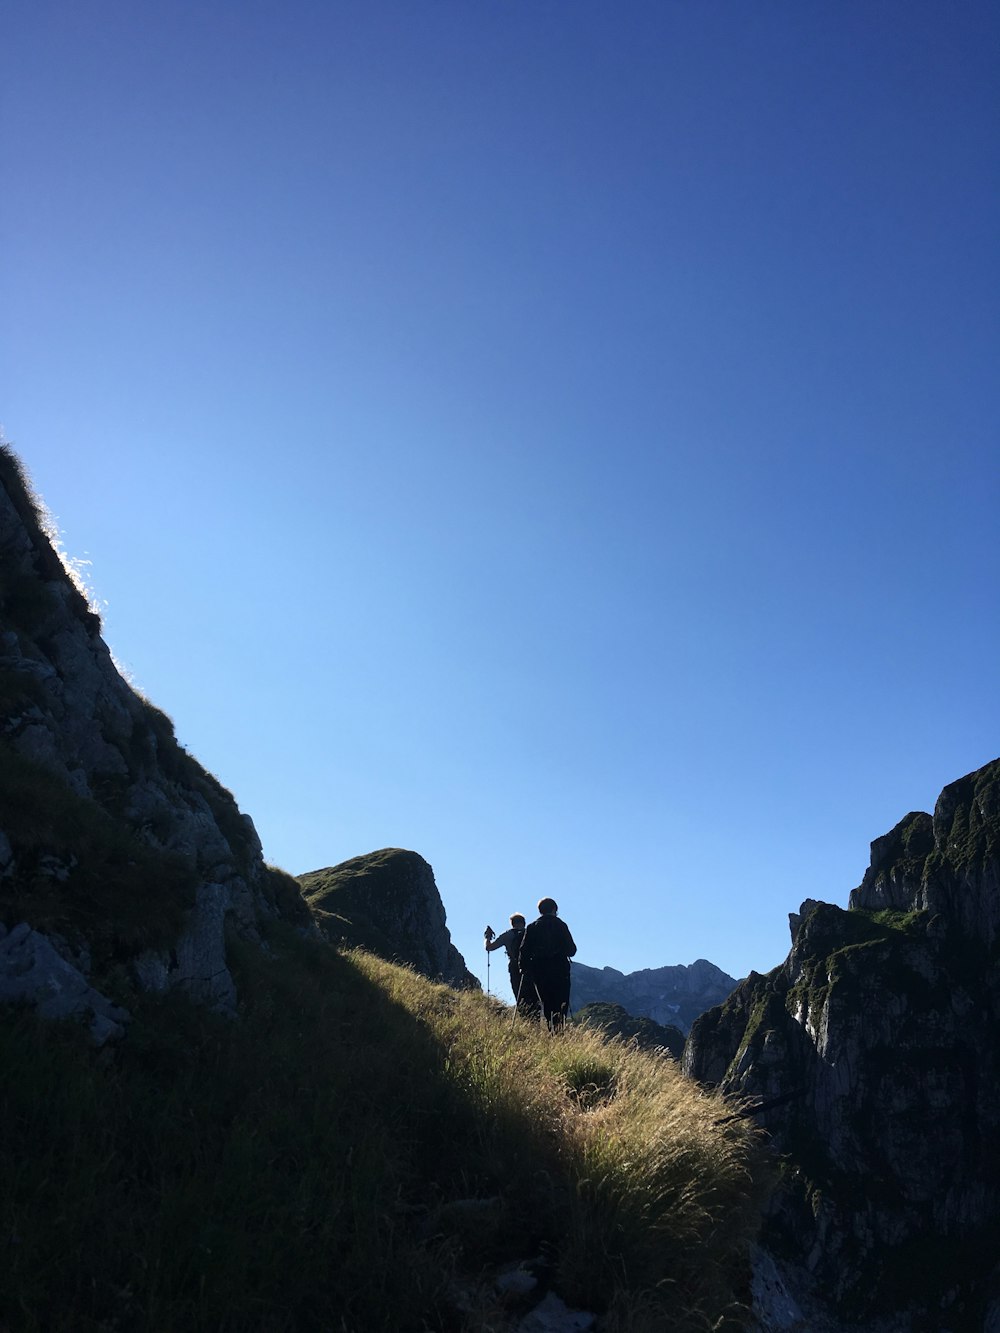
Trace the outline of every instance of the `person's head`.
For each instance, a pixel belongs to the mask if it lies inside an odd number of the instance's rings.
[[[555,915],[558,911],[558,905],[551,897],[545,897],[539,901],[537,905],[540,915]]]
[[[524,928],[526,923],[525,917],[521,913],[516,913],[509,916],[510,923],[513,928],[518,929]]]

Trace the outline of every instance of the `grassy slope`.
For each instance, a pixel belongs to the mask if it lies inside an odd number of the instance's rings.
[[[489,1266],[548,1253],[558,1289],[569,1301],[605,1311],[607,1330],[705,1329],[730,1305],[743,1276],[743,1251],[759,1210],[759,1153],[747,1127],[714,1125],[721,1104],[681,1076],[674,1063],[582,1030],[553,1038],[478,992],[459,993],[369,956],[304,942],[279,926],[269,956],[253,946],[233,944],[244,1013],[235,1024],[191,1007],[179,998],[141,1000],[129,1039],[109,1055],[94,1052],[77,1029],[43,1027],[26,1014],[0,1010],[0,1181],[0,1328],[51,1333],[92,1330],[394,1330],[505,1329],[484,1275]],[[472,1231],[455,1200],[491,1198]],[[461,1283],[470,1312],[460,1314],[448,1286]]]

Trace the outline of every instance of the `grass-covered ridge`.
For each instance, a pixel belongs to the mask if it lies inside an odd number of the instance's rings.
[[[458,992],[365,954],[345,954],[277,927],[269,955],[251,944],[233,945],[243,1012],[235,1023],[196,1009],[179,997],[142,999],[128,1039],[109,1058],[88,1047],[80,1030],[42,1028],[26,1014],[0,1012],[0,1062],[19,1073],[1,1084],[0,1235],[7,1270],[0,1288],[0,1324],[23,1330],[347,1330],[502,1330],[510,1326],[488,1280],[498,1264],[545,1254],[557,1289],[569,1302],[602,1311],[605,1330],[706,1330],[735,1308],[761,1193],[758,1147],[745,1122],[716,1124],[727,1108],[681,1075],[674,1062],[583,1030],[553,1037],[479,992]],[[471,1225],[466,1199],[479,1200]]]
[[[416,966],[416,959],[405,957],[405,948],[414,941],[399,930],[399,939],[391,939],[381,923],[387,920],[397,922],[399,914],[399,878],[393,873],[403,858],[415,858],[415,854],[398,848],[385,848],[340,864],[299,875],[297,881],[314,918],[329,939],[337,943],[360,948]]]
[[[478,987],[480,982],[471,974],[450,939],[443,906],[431,866],[415,851],[391,847],[356,856],[343,863],[299,875],[296,880],[314,921],[328,940],[341,947],[360,948],[451,984]]]

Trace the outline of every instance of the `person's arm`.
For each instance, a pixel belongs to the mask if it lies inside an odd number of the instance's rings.
[[[564,922],[562,922],[565,931],[566,943],[566,954],[567,958],[572,958],[577,953],[577,947],[573,939],[571,932]]]
[[[488,953],[504,947],[511,933],[509,930],[497,936],[490,942],[486,942],[485,947]]]

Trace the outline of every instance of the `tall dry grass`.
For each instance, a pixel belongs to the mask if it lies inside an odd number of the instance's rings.
[[[571,1304],[599,1312],[603,1333],[694,1333],[720,1325],[738,1298],[764,1176],[754,1135],[744,1126],[716,1124],[726,1108],[683,1078],[674,1063],[578,1029],[554,1037],[481,993],[460,993],[367,955],[341,953],[277,928],[269,953],[235,942],[231,953],[242,1000],[239,1022],[207,1014],[176,997],[135,999],[131,1033],[115,1051],[94,1052],[82,1031],[43,1025],[29,1015],[0,1010],[0,1325],[18,1333],[373,1333],[508,1333],[517,1317],[497,1300],[491,1281],[500,1266],[543,1255],[557,1291]]]
[[[700,1329],[716,1327],[730,1310],[736,1327],[741,1321],[738,1298],[745,1275],[746,1246],[757,1229],[761,1205],[770,1183],[769,1167],[753,1127],[744,1120],[727,1120],[731,1107],[687,1078],[669,1055],[642,1051],[633,1044],[574,1025],[555,1035],[541,1024],[514,1017],[512,1010],[477,992],[456,993],[364,954],[355,954],[355,964],[432,1032],[445,1053],[445,1074],[476,1110],[485,1154],[494,1153],[493,1174],[508,1179],[527,1217],[543,1219],[555,1248],[558,1285],[569,1302],[604,1312],[606,1329]],[[519,1164],[508,1163],[512,1143],[518,1146]]]

